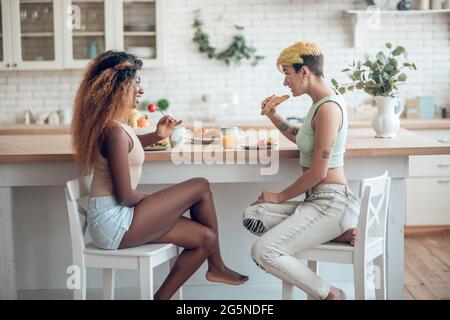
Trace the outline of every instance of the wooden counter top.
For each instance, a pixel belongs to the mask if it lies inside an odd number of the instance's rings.
[[[34,124],[30,125],[18,124],[10,124],[6,125],[0,125],[0,135],[28,135],[37,134],[41,135],[60,134],[70,134],[69,126],[65,125],[38,125]],[[425,129],[450,129],[450,119],[435,119],[431,120],[409,119],[401,119],[401,127],[407,129],[416,130]],[[232,125],[237,126],[242,129],[257,128],[274,128],[273,124],[268,119],[260,121],[223,122],[203,122],[203,127],[218,127],[222,125]],[[349,128],[371,128],[370,121],[349,121]],[[193,126],[193,122],[188,122],[184,124],[189,128]]]
[[[450,154],[450,146],[444,146],[432,140],[404,129],[399,130],[397,137],[392,139],[376,139],[371,129],[350,129],[346,147],[346,157],[368,157],[391,156],[426,155],[443,154]],[[0,163],[28,163],[51,162],[74,162],[74,155],[71,146],[70,134],[60,134],[58,135],[0,135]],[[300,155],[296,145],[281,136],[277,150],[280,158],[296,158]],[[145,161],[171,161],[171,152],[170,148],[164,151],[146,151]],[[216,147],[221,148],[220,145],[214,146],[195,146],[201,149],[191,150],[192,144],[186,144],[185,147],[192,158],[209,150]],[[244,150],[240,148],[236,150],[227,150],[228,153],[232,153],[236,156],[242,156],[246,159],[258,157],[258,152]],[[222,149],[215,152],[224,152]]]

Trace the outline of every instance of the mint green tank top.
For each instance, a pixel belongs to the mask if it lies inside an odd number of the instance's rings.
[[[341,109],[343,117],[342,127],[338,132],[335,144],[328,166],[330,168],[342,167],[344,163],[345,144],[348,130],[348,119],[346,103],[342,95],[335,90],[336,95],[328,96],[323,98],[311,106],[303,124],[296,137],[296,142],[300,152],[300,166],[309,168],[312,166],[312,162],[314,147],[314,132],[311,125],[318,108],[325,103],[331,101],[337,104]]]

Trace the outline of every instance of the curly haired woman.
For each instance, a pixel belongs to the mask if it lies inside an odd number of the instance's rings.
[[[83,175],[93,173],[89,200],[88,221],[89,231],[95,246],[104,249],[125,248],[150,243],[172,243],[185,248],[162,285],[155,295],[154,299],[169,299],[202,264],[207,258],[208,262],[207,280],[236,285],[246,282],[249,278],[227,268],[222,259],[218,239],[218,227],[214,203],[208,181],[203,178],[193,178],[149,195],[135,191],[139,181],[144,160],[144,152],[143,148],[168,137],[176,126],[182,122],[166,116],[159,121],[155,132],[137,136],[126,123],[131,110],[136,107],[143,93],[138,72],[142,66],[142,61],[135,56],[124,52],[110,51],[101,54],[88,65],[75,98],[75,109],[72,125],[73,143]],[[182,216],[189,209],[191,219]]]
[[[313,101],[301,130],[289,124],[273,109],[267,114],[269,118],[285,137],[298,145],[300,152],[300,164],[303,173],[294,183],[279,193],[263,192],[257,201],[244,212],[243,224],[250,232],[261,236],[253,245],[251,255],[255,262],[262,268],[275,276],[293,284],[317,299],[346,299],[344,291],[332,286],[304,265],[295,255],[310,248],[331,240],[353,244],[356,236],[356,227],[359,210],[359,200],[351,190],[344,172],[344,155],[348,121],[345,101],[339,93],[329,87],[323,75],[323,55],[316,43],[300,41],[284,49],[279,56],[276,65],[285,76],[283,84],[290,88],[293,96],[308,95]],[[265,105],[273,102],[274,96],[266,98],[260,106],[265,110]],[[304,201],[287,201],[303,194],[307,195]]]

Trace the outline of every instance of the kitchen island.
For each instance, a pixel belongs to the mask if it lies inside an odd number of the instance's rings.
[[[63,188],[67,181],[79,176],[68,134],[48,135],[0,135],[0,299],[17,298],[17,288],[65,287],[65,268],[70,264],[70,240]],[[298,162],[299,152],[294,144],[281,137],[278,147],[270,151],[264,150],[257,151],[238,148],[231,150],[221,150],[220,146],[195,146],[188,144],[175,152],[169,150],[146,153],[139,189],[145,192],[156,190],[152,186],[162,187],[198,176],[205,177],[210,181],[216,203],[224,255],[239,271],[250,274],[252,283],[275,281],[253,265],[249,256],[250,245],[256,239],[242,228],[240,222],[242,211],[263,191],[277,191],[293,182],[301,173]],[[359,180],[388,172],[392,179],[388,225],[387,254],[388,299],[403,299],[403,230],[405,215],[405,179],[408,175],[408,158],[412,155],[450,154],[450,148],[401,128],[395,139],[374,139],[372,129],[349,129],[345,158],[345,171],[353,189],[357,192]],[[31,286],[20,271],[30,277],[31,271],[24,266],[37,255],[39,262],[33,262],[35,284]],[[50,204],[44,199],[37,198],[43,187],[51,189]],[[194,283],[204,283],[204,279],[196,274],[190,281]],[[49,248],[38,247],[38,254],[33,252],[39,241]],[[41,214],[52,219],[32,220]],[[35,221],[37,226],[20,226]],[[43,231],[39,234],[32,234],[36,228]],[[21,265],[16,271],[16,258]],[[37,200],[30,204],[30,199]]]

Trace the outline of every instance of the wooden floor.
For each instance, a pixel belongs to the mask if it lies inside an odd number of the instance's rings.
[[[440,229],[423,229],[405,230],[405,292],[405,299],[412,300],[437,300],[450,300],[450,228],[442,228]]]

